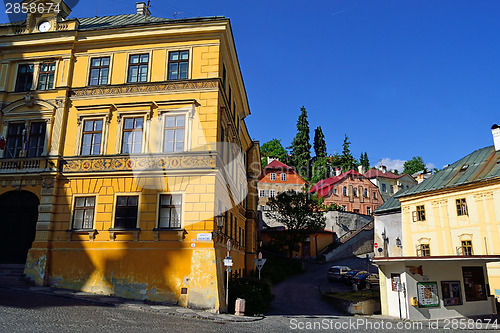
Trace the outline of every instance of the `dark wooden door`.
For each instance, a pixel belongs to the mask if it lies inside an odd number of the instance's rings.
[[[25,263],[28,251],[31,247],[35,236],[36,224],[38,217],[39,198],[34,194],[27,191],[11,191],[0,196],[0,263],[16,263],[18,264]]]

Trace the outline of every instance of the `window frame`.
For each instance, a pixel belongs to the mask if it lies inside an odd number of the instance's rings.
[[[98,54],[89,56],[88,65],[87,81],[86,79],[87,86],[89,86],[93,87],[98,86],[109,85],[111,81],[112,63],[113,59],[112,54]],[[99,73],[98,80],[100,82],[101,75],[101,71],[104,67],[108,69],[108,75],[105,83],[91,84],[91,75],[92,69],[99,69]],[[102,58],[109,58],[109,62],[108,66],[92,66],[92,60],[97,59],[99,58],[102,64]],[[127,75],[127,79],[128,81],[128,77]]]
[[[287,174],[285,173],[281,173],[280,177],[281,181],[287,181]]]
[[[114,197],[113,208],[113,215],[112,230],[135,230],[139,229],[140,221],[140,215],[141,197],[140,193],[132,192],[128,192],[130,193],[115,193]],[[135,227],[128,228],[126,227],[118,226],[116,225],[117,221],[118,205],[118,198],[122,198],[120,197],[128,197],[126,198],[136,197],[137,199],[137,207],[136,220]],[[128,200],[127,198],[127,202],[128,204]]]
[[[419,243],[417,247],[417,257],[424,257],[431,256],[430,245],[429,243]]]
[[[138,51],[140,52],[133,52],[127,53],[126,79],[126,83],[131,84],[137,84],[150,82],[150,79],[152,56],[151,52],[142,52]],[[137,76],[137,81],[134,82],[130,80],[130,71],[131,67],[133,67],[137,66],[139,70],[139,68],[146,63],[147,73],[146,71],[146,77],[145,81],[139,81],[139,71],[138,69]],[[139,62],[136,64],[132,64],[130,59],[134,56],[139,56]],[[144,55],[148,55],[148,61],[149,62],[145,63],[141,62],[141,56],[143,56]]]
[[[96,156],[103,155],[103,147],[104,139],[105,119],[97,117],[98,118],[90,117],[88,118],[82,119],[82,126],[81,130],[80,139],[79,156]],[[92,150],[91,148],[90,154],[83,154],[84,140],[84,136],[87,134],[92,134],[92,139],[94,136],[93,137],[94,132],[97,133],[97,131],[92,131],[86,132],[85,129],[85,123],[88,121],[100,121],[102,122],[101,129],[100,134],[101,132],[101,139],[99,147],[99,152],[96,154],[92,154]],[[93,128],[95,125],[94,123]]]
[[[457,212],[457,216],[468,216],[468,208],[466,200],[466,198],[455,199],[456,208]]]
[[[45,154],[47,142],[47,121],[43,120],[35,120],[28,122],[29,128],[27,142],[27,149],[26,153],[27,157],[33,158],[40,157],[44,156]],[[32,140],[35,136],[36,137],[40,138],[41,136],[43,142],[41,147],[41,151],[40,152],[40,147],[37,143],[35,146],[35,153],[32,157],[30,153],[32,148]],[[43,136],[38,133],[36,134],[38,135],[33,135],[33,125],[35,124],[43,124]],[[39,140],[36,141],[39,142]]]
[[[276,196],[276,190],[272,189],[270,190],[269,191],[269,198],[277,197]]]
[[[72,205],[70,224],[70,228],[69,229],[73,231],[84,230],[95,230],[96,215],[96,209],[98,205],[97,201],[98,197],[96,194],[92,195],[93,194],[77,194],[73,196]],[[88,206],[76,207],[77,199],[79,199],[80,198],[85,198],[85,204],[87,198],[94,198],[94,206],[92,206],[93,213],[92,220],[92,226],[89,228],[84,228],[84,221],[82,218],[82,226],[81,228],[77,228],[75,227],[75,223],[76,211],[79,210],[83,210],[85,215],[85,210],[89,210]]]
[[[169,81],[175,81],[186,80],[190,79],[191,75],[191,66],[192,50],[188,48],[183,48],[181,49],[171,49],[167,51],[167,67],[166,80]],[[175,53],[178,52],[179,54],[179,59],[180,57],[180,53],[183,52],[187,52],[188,56],[187,62],[186,60],[177,59],[179,60],[170,60],[170,57],[171,53]],[[179,78],[180,72],[179,67],[180,69],[180,63],[187,63],[187,74],[186,78]],[[177,73],[178,78],[171,78],[170,75],[170,64],[171,64],[176,62],[177,66],[177,70],[178,74]]]
[[[182,192],[162,192],[157,194],[157,201],[156,228],[159,230],[180,230],[184,228],[184,217],[185,197]],[[180,211],[179,226],[173,227],[172,226],[166,227],[160,225],[161,213],[161,208],[167,208],[171,209],[177,206],[170,204],[163,207],[161,203],[162,196],[167,196],[167,195],[174,196],[180,196]],[[169,225],[171,225],[171,213],[170,215]],[[170,201],[172,203],[172,197]]]
[[[461,245],[462,255],[467,256],[469,256],[473,255],[473,249],[472,240],[461,240]]]
[[[272,181],[276,181],[276,178],[277,174],[275,173],[270,173],[270,180]]]
[[[23,62],[17,64],[16,75],[16,79],[14,83],[13,93],[14,92],[26,92],[34,90],[35,89],[32,88],[37,86],[37,82],[35,82],[36,74],[35,76],[36,67],[36,63],[34,62]],[[33,69],[31,73],[31,85],[29,89],[26,89],[26,79],[23,86],[25,90],[22,90],[18,89],[20,75],[24,75],[27,73],[20,73],[20,70],[21,66],[30,66],[30,64],[33,68]]]
[[[121,132],[119,138],[119,147],[117,150],[121,154],[140,154],[144,152],[145,141],[146,127],[146,118],[144,114],[119,114],[120,128]],[[135,128],[129,129],[125,129],[125,124],[128,119],[133,119],[133,123],[135,127],[135,119],[142,119],[141,137],[140,144],[140,150],[138,153],[133,151],[133,144],[132,147],[132,151],[128,152],[124,152],[124,137],[125,133],[129,132],[134,133],[136,129]]]
[[[426,221],[425,210],[425,206],[423,205],[418,205],[420,206],[416,206],[415,217],[416,215],[416,221]]]
[[[24,140],[24,136],[22,132],[26,130],[26,125],[27,125],[25,121],[20,122],[16,121],[13,121],[8,123],[6,130],[7,130],[5,137],[7,141],[6,146],[4,150],[4,158],[9,159],[13,159],[21,157],[21,152],[25,150],[23,149],[25,144]],[[21,131],[21,133],[13,135],[15,142],[20,138],[20,146],[15,145],[14,147],[9,147],[9,142],[13,142],[13,138],[9,135],[12,125],[20,125],[24,127]],[[13,156],[10,150],[12,148],[15,150]]]
[[[99,156],[107,154],[108,147],[107,149],[109,122],[109,118],[110,120],[109,112],[105,113],[83,114],[77,114],[77,125],[78,123],[76,138],[75,149],[74,156]],[[81,155],[83,140],[84,124],[86,120],[103,120],[102,137],[99,155]],[[116,140],[117,142],[120,140]]]
[[[39,63],[39,68],[37,77],[38,79],[36,83],[37,90],[45,91],[47,90],[51,90],[55,88],[56,78],[56,69],[57,63],[54,59],[53,61],[44,61]],[[40,87],[41,77],[42,75],[46,74],[48,79],[50,74],[51,72],[53,76],[52,79],[52,84],[50,88],[48,85],[49,80],[46,80],[45,87],[43,88]],[[42,66],[45,65],[51,65],[49,64],[53,64],[54,68],[53,70],[46,71],[42,71]]]

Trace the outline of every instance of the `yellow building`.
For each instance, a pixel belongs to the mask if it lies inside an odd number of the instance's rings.
[[[261,171],[258,142],[251,141],[244,119],[250,112],[233,38],[229,18],[219,17],[174,20],[152,17],[144,4],[138,2],[136,14],[74,19],[68,17],[70,10],[61,0],[58,6],[45,13],[29,12],[25,21],[0,25],[0,95],[1,101],[0,132],[7,141],[6,147],[0,151],[0,206],[5,233],[0,236],[0,262],[26,263],[25,274],[38,284],[148,300],[176,302],[180,305],[220,310],[225,308],[225,269],[222,260],[227,254],[227,241],[231,240],[232,273],[243,275],[255,269],[256,239],[257,178]],[[27,5],[43,3],[43,1],[24,1]],[[215,216],[222,216],[219,228]]]
[[[427,319],[453,317],[464,315],[490,314],[495,311],[494,296],[500,296],[500,127],[494,125],[492,129],[495,145],[477,150],[454,163],[427,180],[397,196],[401,204],[401,210],[394,210],[394,214],[401,214],[400,236],[388,229],[393,221],[379,219],[377,235],[384,229],[384,243],[395,245],[395,238],[401,238],[401,255],[397,256],[373,258],[379,266],[381,278],[381,290],[382,312],[389,315],[412,319]],[[395,308],[398,303],[404,305],[399,309]],[[405,298],[398,302],[398,297],[402,298],[404,293]],[[375,211],[376,215],[384,212]]]

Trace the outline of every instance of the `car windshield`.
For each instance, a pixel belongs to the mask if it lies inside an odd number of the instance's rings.
[[[341,271],[340,270],[339,268],[331,268],[330,267],[329,272],[336,274],[337,274]]]

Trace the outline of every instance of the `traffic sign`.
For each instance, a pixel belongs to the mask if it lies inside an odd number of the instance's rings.
[[[231,241],[229,238],[227,241],[227,251],[230,252],[231,250]]]
[[[258,270],[260,271],[265,263],[267,259],[254,259],[254,261]]]
[[[378,243],[374,243],[374,248],[376,249],[378,247]]]
[[[233,262],[231,257],[225,257],[227,258],[223,259],[224,264],[226,267],[233,266]]]

